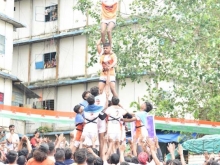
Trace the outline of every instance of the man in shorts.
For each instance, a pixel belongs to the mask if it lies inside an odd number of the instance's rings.
[[[102,94],[105,87],[108,88],[108,84],[110,87],[110,89],[113,95],[113,96],[117,97],[117,95],[115,87],[115,76],[116,78],[115,68],[114,68],[117,64],[117,56],[113,53],[111,53],[111,50],[110,43],[105,43],[103,46],[104,50],[103,54],[102,51],[100,43],[100,39],[97,43],[97,51],[99,54],[102,53],[100,57],[100,63],[102,67],[101,74],[100,72],[99,89],[99,93]],[[106,89],[107,96],[109,94],[108,91],[108,89]]]
[[[107,108],[105,112],[108,117],[107,127],[107,137],[113,141],[116,142],[122,141],[125,139],[121,139],[122,135],[122,131],[124,134],[125,132],[123,132],[123,128],[122,122],[123,116],[127,114],[127,111],[126,111],[119,106],[119,98],[115,97],[112,97],[112,101],[111,99],[112,104],[113,105],[108,108]]]
[[[116,18],[118,6],[118,0],[101,0],[102,9],[101,14],[101,38],[103,45],[106,41],[105,40],[106,30],[107,28],[107,33],[109,42],[111,47],[112,47],[112,31],[116,24]]]
[[[104,107],[102,106],[95,105],[95,97],[92,95],[87,98],[88,105],[89,104],[84,110],[84,120],[85,124],[83,130],[82,137],[86,138],[85,139],[85,143],[88,146],[92,145],[92,139],[98,137],[98,118],[100,118],[101,114],[99,114],[103,111]]]
[[[99,147],[100,157],[103,158],[103,153],[104,139],[104,135],[106,131],[106,121],[107,120],[103,119],[98,118],[98,123],[97,121],[98,126],[98,130],[99,140],[100,145]],[[103,110],[105,110],[106,109],[108,105],[107,104],[108,100],[107,95],[105,97],[104,94],[99,95],[99,88],[96,86],[95,86],[90,89],[90,93],[95,97],[95,102],[94,104],[96,105],[103,106]]]

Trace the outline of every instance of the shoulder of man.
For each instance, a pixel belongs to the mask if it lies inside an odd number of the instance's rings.
[[[27,163],[27,164],[31,164],[34,160],[34,158],[32,158],[28,160]]]
[[[5,136],[8,137],[12,134],[9,132],[8,133],[7,132]]]
[[[117,59],[117,55],[113,53],[114,54],[110,55],[110,58],[113,59]]]

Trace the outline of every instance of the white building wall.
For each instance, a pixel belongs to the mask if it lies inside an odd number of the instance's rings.
[[[12,74],[18,76],[20,80],[24,82],[28,82],[28,71],[29,55],[29,45],[21,45],[23,46],[18,46],[14,47],[13,54],[13,61]],[[34,65],[34,61],[32,60],[31,59],[31,64]]]
[[[84,75],[85,71],[85,36],[77,36],[73,37],[70,37],[61,39],[60,42],[59,61],[59,78],[71,77]]]
[[[80,11],[76,10],[73,10],[73,7],[76,5],[77,1],[75,0],[67,0],[65,1],[60,1],[60,21],[59,30],[62,31],[84,27],[86,25],[86,21],[87,19],[85,15]],[[91,25],[95,22],[91,19],[90,18],[88,23]],[[98,0],[93,0],[94,5],[97,1]]]
[[[7,105],[11,105],[12,91],[12,81],[7,79],[4,79],[0,77],[0,92],[3,93],[4,93],[4,104]],[[7,127],[10,125],[10,119],[6,118],[0,118],[0,126]]]
[[[0,0],[0,12],[3,13],[8,16],[12,18],[13,18],[14,14],[13,8],[14,10],[13,6],[14,8],[14,0]]]
[[[130,103],[135,101],[139,103],[140,104],[142,104],[143,101],[141,99],[145,96],[143,95],[147,95],[147,90],[146,92],[147,87],[146,83],[143,81],[150,81],[147,77],[143,77],[143,79],[140,83],[134,82],[133,82],[128,78],[126,78],[126,85],[125,87],[119,86],[118,93],[120,100],[121,105],[125,108],[128,109],[129,109],[130,105]],[[116,82],[119,83],[120,85],[120,82]]]
[[[22,28],[16,29],[16,32],[14,34],[14,39],[18,39],[20,38],[25,39],[29,38],[31,29],[31,24],[32,24],[31,20],[30,16],[31,17],[32,8],[31,7],[31,0],[21,0],[23,1],[19,1],[15,2],[14,6],[15,8],[14,15],[14,19],[22,23],[26,26],[26,28]]]
[[[0,54],[0,68],[1,70],[5,70],[9,73],[11,70],[12,66],[12,62],[13,46],[13,27],[12,25],[0,20],[0,35],[6,36],[5,37],[5,54]]]

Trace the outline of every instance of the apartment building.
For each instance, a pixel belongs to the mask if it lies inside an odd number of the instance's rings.
[[[25,25],[15,18],[14,17],[14,0],[0,0],[0,104],[9,105],[19,106],[23,106],[26,102],[27,98],[38,98],[39,96],[35,93],[26,87],[18,77],[12,73],[13,63],[13,31],[17,31],[15,30],[20,29],[27,27]],[[17,129],[19,129],[21,133],[24,133],[24,122],[22,121],[18,121],[5,118],[0,118],[0,126],[4,128],[5,127],[6,128],[11,124],[13,123],[17,125]]]

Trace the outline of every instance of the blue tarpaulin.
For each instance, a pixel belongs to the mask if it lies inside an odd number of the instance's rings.
[[[188,136],[180,133],[181,132],[171,132],[161,131],[157,131],[156,134],[157,138],[158,136],[158,141],[162,143],[168,143],[172,142],[181,143],[185,141],[196,137],[196,135],[198,134],[194,133],[189,136],[188,134]]]
[[[172,133],[166,134],[158,133],[156,134],[158,138],[159,143],[160,142],[165,143],[174,142],[178,142],[179,141],[180,133]]]

